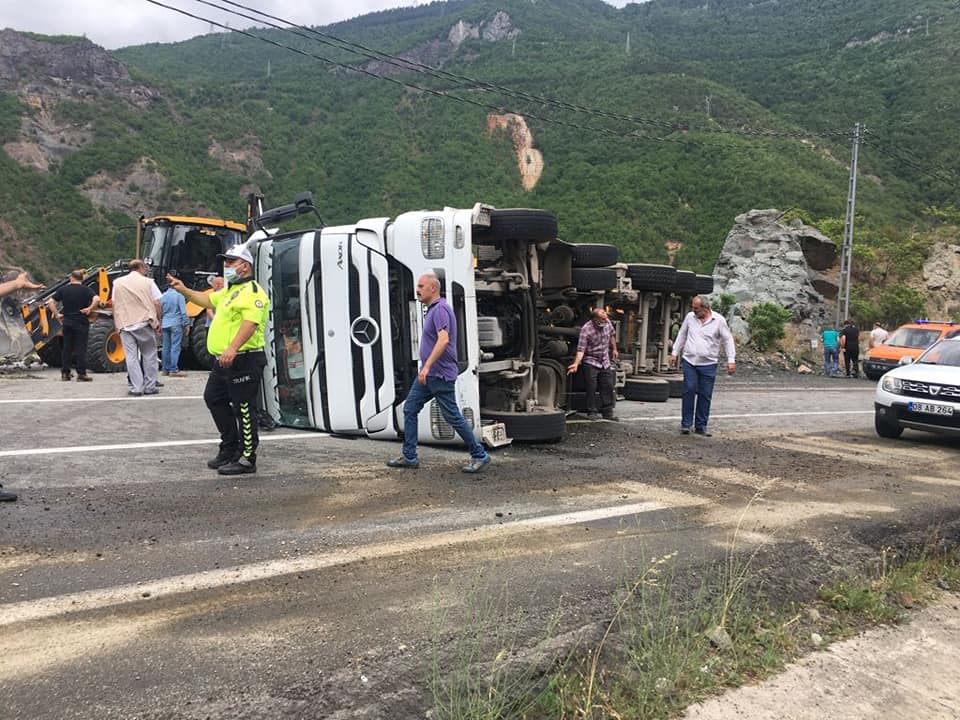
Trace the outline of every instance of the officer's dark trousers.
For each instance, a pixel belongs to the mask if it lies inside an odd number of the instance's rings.
[[[262,370],[266,362],[265,353],[261,351],[248,351],[237,355],[231,367],[223,368],[216,360],[210,372],[204,394],[204,399],[221,436],[220,453],[244,456],[254,464],[259,441],[256,411],[256,399],[259,393]]]

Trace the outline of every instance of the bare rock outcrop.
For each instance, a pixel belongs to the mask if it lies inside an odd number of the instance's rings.
[[[919,289],[925,294],[927,301],[927,315],[932,318],[947,319],[960,316],[960,245],[947,242],[938,242],[932,248],[922,270],[922,285]]]
[[[743,338],[749,336],[744,319],[750,307],[757,303],[774,302],[793,312],[795,323],[806,328],[811,337],[832,312],[839,284],[838,249],[834,241],[798,220],[783,222],[781,211],[772,210],[752,210],[737,217],[727,237],[714,270],[715,294],[728,293],[735,297],[736,303],[729,319],[734,332]]]
[[[93,140],[94,134],[91,126],[77,123],[59,116],[57,109],[62,102],[94,103],[105,94],[117,97],[138,107],[144,107],[160,97],[155,89],[132,81],[125,66],[108,52],[85,38],[78,38],[64,42],[50,42],[11,30],[0,30],[0,91],[12,94],[32,110],[23,117],[19,136],[4,145],[4,151],[21,166],[44,172]]]
[[[466,40],[479,40],[485,42],[498,42],[518,37],[523,32],[514,25],[510,16],[507,12],[500,10],[488,19],[476,24],[460,19],[450,27],[445,36],[434,38],[398,56],[400,60],[441,68],[456,52]],[[365,70],[383,75],[394,75],[407,71],[402,62],[398,64],[377,60],[367,63],[363,66]]]

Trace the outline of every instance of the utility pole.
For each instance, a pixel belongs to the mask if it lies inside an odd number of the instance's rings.
[[[853,139],[852,158],[850,170],[847,205],[841,256],[840,281],[838,292],[836,314],[836,323],[838,327],[843,320],[849,318],[849,305],[853,243],[857,173],[859,148],[864,128],[862,124],[858,122],[854,128]]]
[[[628,31],[626,35],[626,39],[625,54],[628,55],[630,54],[630,32]]]

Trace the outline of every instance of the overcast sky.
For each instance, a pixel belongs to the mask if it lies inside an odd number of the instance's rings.
[[[51,35],[84,35],[92,41],[109,49],[152,42],[172,42],[211,32],[209,23],[191,19],[169,9],[158,7],[144,0],[0,0],[0,27]],[[323,25],[384,9],[425,4],[422,0],[299,0],[234,0],[242,4],[300,24]],[[250,27],[253,23],[191,0],[157,0],[167,5],[178,7],[198,15],[239,28]],[[611,4],[621,8],[630,0],[607,0]]]

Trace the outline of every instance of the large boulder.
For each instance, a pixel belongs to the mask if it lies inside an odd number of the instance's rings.
[[[715,295],[727,292],[735,297],[736,303],[728,319],[737,334],[744,338],[747,327],[743,319],[755,303],[774,302],[793,312],[795,323],[806,327],[806,334],[814,337],[823,323],[831,317],[839,283],[838,250],[836,243],[816,229],[797,220],[782,221],[782,213],[776,209],[752,210],[736,217],[734,226],[728,234],[714,270]]]

